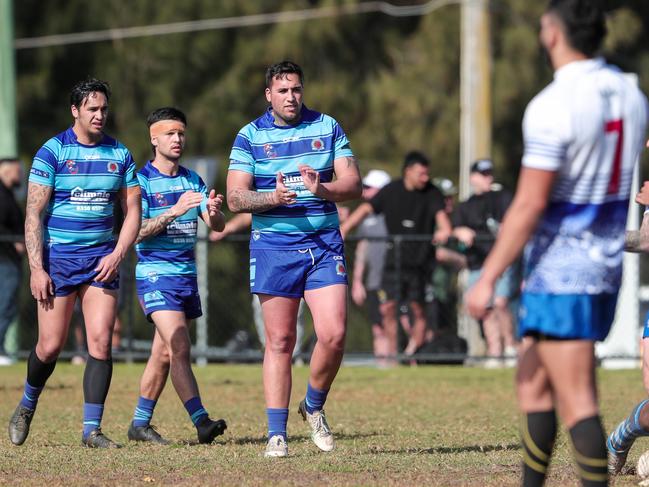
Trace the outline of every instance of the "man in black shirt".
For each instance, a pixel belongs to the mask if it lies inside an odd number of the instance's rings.
[[[445,243],[450,235],[451,227],[450,221],[445,211],[445,202],[442,193],[431,184],[428,172],[429,162],[425,155],[415,151],[406,154],[402,171],[403,177],[390,183],[381,189],[377,195],[368,202],[361,204],[341,227],[344,236],[370,214],[383,214],[389,235],[394,236],[399,235],[404,236],[404,242],[399,246],[390,244],[386,257],[382,283],[382,301],[380,308],[385,333],[389,338],[391,354],[397,354],[397,324],[396,311],[398,302],[407,303],[413,316],[413,325],[410,340],[404,352],[409,355],[414,353],[424,344],[426,331],[426,322],[424,310],[424,290],[435,262],[434,248],[429,241],[418,241],[408,240],[409,236],[433,234],[432,244]]]
[[[488,159],[480,159],[473,163],[470,171],[470,182],[474,195],[459,205],[453,215],[453,234],[465,246],[469,272],[468,289],[476,282],[480,275],[483,264],[495,241],[500,223],[512,199],[512,194],[505,190],[494,190],[493,163]],[[512,317],[509,307],[509,300],[516,292],[518,281],[514,265],[505,272],[496,285],[493,305],[493,309],[485,317],[482,324],[487,347],[487,355],[497,360],[485,363],[489,366],[501,365],[500,359],[503,355],[512,357],[516,354]]]
[[[24,235],[24,221],[22,211],[15,199],[13,191],[20,186],[22,178],[22,169],[20,161],[16,159],[0,159],[0,238],[0,285],[0,365],[9,365],[13,362],[7,355],[4,347],[4,343],[7,330],[17,313],[17,300],[18,291],[21,280],[21,262],[25,249],[24,244],[20,241],[11,241],[13,237]]]

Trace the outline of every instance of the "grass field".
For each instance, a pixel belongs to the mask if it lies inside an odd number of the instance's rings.
[[[352,367],[342,368],[327,404],[328,419],[337,437],[337,449],[330,454],[319,453],[308,438],[306,426],[295,412],[306,386],[307,368],[296,367],[289,422],[290,458],[269,460],[262,457],[265,437],[265,420],[260,366],[213,365],[195,370],[205,404],[212,415],[226,418],[230,428],[216,445],[196,445],[194,430],[170,383],[159,401],[153,420],[163,435],[175,441],[174,446],[162,447],[127,444],[126,431],[133,412],[142,365],[116,365],[102,428],[109,437],[126,445],[121,450],[103,451],[83,449],[79,444],[82,406],[82,368],[60,363],[41,398],[28,441],[20,448],[10,445],[4,428],[22,392],[26,364],[22,363],[0,370],[0,407],[3,431],[0,442],[0,485],[267,485],[444,485],[501,486],[517,485],[519,476],[518,419],[513,391],[513,370],[489,370],[455,367],[424,367],[383,370]],[[607,432],[643,397],[639,370],[623,371],[600,371],[602,411]],[[548,485],[577,485],[566,435],[562,432],[558,439]],[[640,439],[629,457],[631,466],[649,445],[649,440]],[[637,485],[633,474],[616,478],[614,485]]]

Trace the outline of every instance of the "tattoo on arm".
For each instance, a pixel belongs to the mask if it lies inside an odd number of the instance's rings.
[[[136,242],[136,244],[147,238],[158,234],[171,222],[176,218],[169,209],[166,212],[154,218],[146,219],[142,220],[139,233]]]
[[[43,265],[42,255],[43,245],[42,223],[41,214],[47,203],[51,195],[52,187],[31,183],[28,187],[27,201],[25,215],[25,245],[28,257],[29,266],[31,270],[41,269]]]
[[[228,201],[230,209],[235,212],[245,212],[256,213],[265,211],[278,206],[274,197],[274,192],[260,192],[239,188],[231,190],[228,195]]]
[[[639,248],[641,243],[641,235],[639,229],[634,231],[626,231],[625,236],[625,241],[624,250],[630,252],[640,252]]]
[[[640,230],[626,231],[625,236],[625,241],[624,250],[628,252],[649,252],[649,214],[645,214],[641,225]]]
[[[354,166],[357,166],[357,161],[355,157],[346,157],[347,167],[350,168]]]

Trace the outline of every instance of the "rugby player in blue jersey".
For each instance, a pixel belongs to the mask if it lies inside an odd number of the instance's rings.
[[[148,319],[154,323],[155,330],[151,353],[140,384],[140,395],[128,433],[129,440],[168,444],[150,425],[154,408],[169,375],[176,391],[197,431],[199,443],[210,443],[227,428],[224,420],[212,421],[203,407],[195,377],[191,369],[190,352],[189,321],[203,315],[198,290],[194,249],[199,217],[203,220],[211,230],[222,231],[225,223],[221,207],[224,197],[213,190],[208,194],[205,184],[197,174],[179,164],[185,147],[186,116],[179,110],[170,106],[154,110],[147,119],[154,156],[137,174],[142,194],[142,223],[136,246],[138,261],[136,269],[136,282],[139,301]]]
[[[40,393],[55,367],[57,358],[67,339],[70,320],[75,302],[79,298],[84,316],[89,354],[83,379],[84,403],[82,445],[96,448],[115,448],[119,446],[101,432],[101,421],[112,374],[111,339],[116,313],[119,265],[136,238],[140,227],[140,192],[135,173],[135,164],[129,151],[121,144],[104,133],[110,95],[108,83],[94,79],[88,79],[79,83],[72,89],[70,100],[74,122],[71,127],[47,141],[34,157],[29,179],[25,227],[25,240],[31,274],[30,283],[31,293],[38,303],[38,343],[29,356],[24,394],[9,423],[9,438],[14,445],[21,445],[27,438]],[[125,219],[117,241],[113,235],[113,205],[122,204]]]
[[[227,202],[232,212],[249,212],[253,214],[250,248],[250,290],[259,296],[265,325],[266,345],[264,355],[263,374],[268,423],[268,441],[265,453],[266,457],[283,457],[288,454],[286,425],[292,384],[291,357],[296,337],[296,320],[300,299],[304,298],[312,313],[317,341],[312,355],[306,397],[300,403],[298,411],[311,428],[313,442],[323,451],[330,451],[336,446],[322,407],[342,361],[346,329],[347,277],[336,202],[359,198],[362,190],[359,169],[343,130],[333,118],[303,106],[303,76],[301,67],[285,60],[267,69],[265,94],[270,106],[263,115],[240,130],[234,142],[227,180]]]

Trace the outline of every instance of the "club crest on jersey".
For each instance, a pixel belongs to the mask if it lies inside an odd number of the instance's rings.
[[[259,230],[254,230],[252,234],[252,236],[253,240],[257,241],[261,238],[261,234]]]
[[[73,160],[67,160],[65,164],[67,169],[70,174],[77,174],[78,172],[78,168],[75,161]]]
[[[322,140],[323,139],[317,138],[315,139],[313,139],[311,145],[312,150],[319,151],[324,149],[324,144]]]
[[[111,161],[107,163],[107,168],[108,172],[112,173],[116,173],[118,171],[119,167],[119,166],[116,162],[112,161]]]
[[[336,270],[336,274],[340,276],[345,276],[346,274],[346,269],[344,263],[341,261],[337,261],[335,262]]]
[[[167,205],[167,201],[164,195],[158,192],[154,195],[156,202],[157,202],[159,206],[165,206]]]
[[[264,151],[269,158],[275,158],[277,157],[277,153],[272,144],[268,143],[263,146],[264,150]]]

